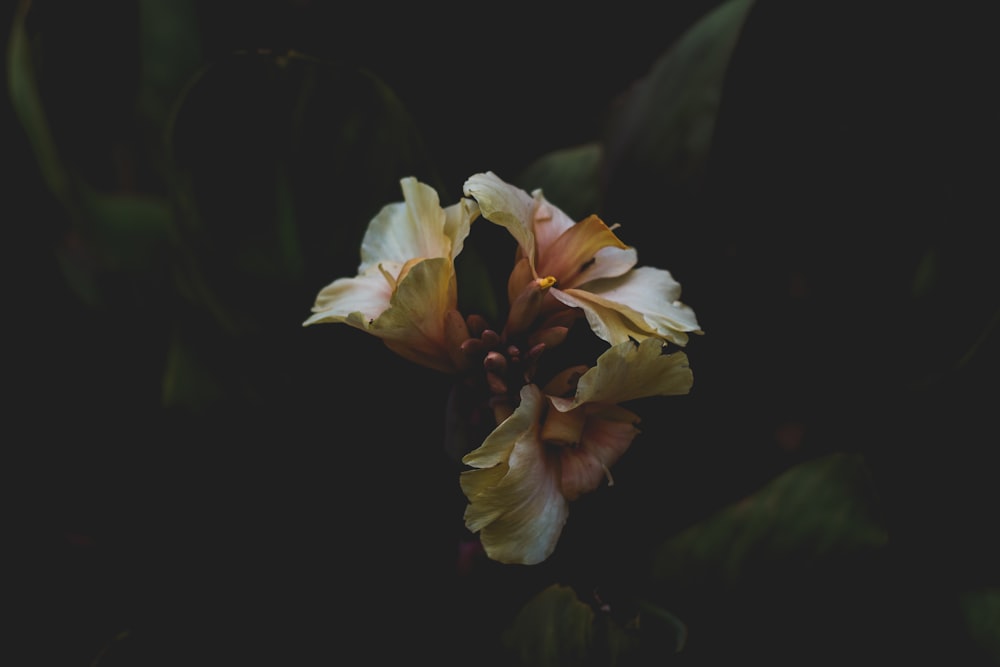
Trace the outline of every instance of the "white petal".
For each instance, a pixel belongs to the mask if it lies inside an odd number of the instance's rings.
[[[452,239],[445,233],[446,213],[440,206],[438,196],[435,190],[411,177],[401,179],[404,201],[385,205],[370,222],[362,242],[359,273],[363,273],[379,262],[392,261],[404,263],[415,258],[452,257]]]
[[[467,179],[463,189],[466,196],[472,197],[477,201],[483,217],[494,223],[505,227],[518,243],[533,266],[535,259],[535,238],[532,223],[537,202],[525,191],[505,182],[492,172],[487,172],[474,175]]]
[[[686,346],[689,332],[701,332],[693,309],[679,301],[681,288],[668,271],[651,267],[639,267],[618,278],[595,280],[572,290],[553,291],[553,296],[566,305],[583,309],[596,335],[613,344],[624,341],[623,336],[631,335],[638,339],[652,335]],[[629,330],[646,334],[639,336],[631,334]]]
[[[378,267],[373,267],[369,272],[353,278],[344,278],[338,279],[320,291],[312,310],[314,314],[303,323],[304,326],[320,322],[347,322],[349,316],[358,313],[360,321],[369,322],[378,317],[388,308],[392,294],[392,287]]]
[[[561,493],[558,456],[547,449],[538,436],[538,423],[544,398],[537,386],[527,385],[521,392],[522,402],[513,415],[502,423],[486,440],[481,448],[467,455],[462,461],[485,468],[463,472],[460,478],[462,488],[470,502],[465,513],[466,527],[479,534],[484,548],[491,559],[504,563],[533,564],[543,561],[553,552],[568,515],[568,503]]]
[[[464,198],[458,203],[445,208],[445,233],[452,241],[451,257],[453,261],[461,252],[464,246],[464,240],[469,236],[471,224],[479,215],[479,205],[473,200]]]

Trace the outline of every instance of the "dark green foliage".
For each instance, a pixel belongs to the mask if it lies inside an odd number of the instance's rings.
[[[990,63],[996,62],[974,30],[989,23],[942,7],[926,11],[757,0],[670,4],[671,21],[610,11],[579,34],[556,11],[502,16],[498,6],[438,16],[431,8],[342,10],[301,2],[36,2],[18,2],[6,15],[7,277],[10,446],[26,459],[11,507],[29,526],[22,543],[30,589],[22,617],[37,663],[115,667],[151,664],[227,664],[726,665],[998,664],[997,407],[1000,403],[1000,263],[996,259]],[[380,206],[400,199],[399,178],[416,175],[454,204],[465,176],[490,169],[580,218],[596,212],[639,252],[639,264],[670,269],[706,331],[687,346],[695,381],[690,396],[634,402],[642,433],[614,470],[616,484],[578,500],[554,556],[531,569],[487,561],[464,528],[455,450],[469,449],[447,420],[450,380],[397,359],[380,342],[343,326],[300,327],[320,287],[356,271],[361,234]],[[461,307],[493,319],[502,312],[513,245],[502,230],[479,221],[458,262]]]

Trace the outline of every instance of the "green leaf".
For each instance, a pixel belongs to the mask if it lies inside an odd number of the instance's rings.
[[[77,190],[81,198],[82,223],[66,237],[56,251],[57,258],[70,286],[84,303],[95,305],[119,300],[136,301],[136,291],[144,292],[143,301],[153,299],[152,290],[163,290],[169,276],[170,247],[173,234],[173,216],[166,202],[154,197],[129,194],[107,194],[96,192],[81,183]]]
[[[353,67],[299,53],[234,53],[199,72],[177,103],[168,131],[177,210],[180,214],[179,244],[184,257],[185,283],[201,287],[187,292],[201,300],[200,305],[216,312],[221,325],[245,332],[303,320],[316,293],[331,280],[356,273],[361,239],[369,221],[383,205],[402,199],[399,180],[411,175],[433,184],[434,175],[420,136],[408,114],[391,91],[373,75]]]
[[[553,584],[539,593],[524,606],[504,635],[504,645],[519,658],[519,664],[531,667],[555,667],[581,664],[588,656],[592,648],[594,613],[590,606],[580,601],[571,587]]]
[[[848,555],[885,546],[887,533],[878,515],[876,499],[865,461],[860,455],[838,453],[797,465],[787,471],[752,495],[682,532],[662,545],[654,556],[653,580],[661,583],[684,585],[688,582],[710,580],[728,586],[752,578],[762,570],[784,563],[812,562],[820,558]]]
[[[63,205],[72,208],[73,194],[69,176],[61,159],[54,141],[36,81],[31,47],[25,25],[31,4],[30,0],[21,0],[14,14],[8,45],[7,62],[7,72],[8,88],[13,108],[25,131],[34,152],[44,180],[49,189]]]
[[[156,128],[158,141],[163,142],[162,133],[173,105],[185,86],[204,64],[196,2],[192,0],[139,0],[139,38],[141,74],[139,96],[139,110],[149,121],[151,127]]]
[[[642,601],[623,612],[601,602],[600,611],[580,600],[573,588],[554,583],[539,593],[525,605],[504,634],[504,646],[518,658],[517,664],[529,667],[551,667],[569,665],[632,665],[661,664],[683,649],[687,634],[686,626],[674,615],[654,602]]]
[[[975,645],[979,647],[989,659],[1000,664],[1000,588],[990,588],[968,592],[961,596],[960,602],[966,625],[967,631]]]
[[[518,185],[529,192],[540,188],[548,200],[568,214],[572,219],[579,220],[599,212],[601,204],[600,170],[603,157],[603,148],[600,143],[591,143],[558,150],[541,157],[529,165],[515,180]]]
[[[632,89],[610,121],[606,141],[607,170],[614,182],[626,188],[628,193],[655,192],[663,194],[666,187],[692,192],[698,191],[703,182],[718,111],[721,101],[723,83],[733,49],[753,0],[730,0],[712,10],[686,31],[672,47],[654,65],[649,74]]]
[[[195,412],[224,398],[225,390],[213,369],[199,357],[198,350],[182,337],[179,331],[175,330],[169,344],[163,377],[162,400],[164,407],[177,408]]]

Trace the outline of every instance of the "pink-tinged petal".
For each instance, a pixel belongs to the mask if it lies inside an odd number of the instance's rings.
[[[566,411],[587,403],[617,404],[635,399],[658,395],[682,395],[689,392],[693,384],[693,375],[689,367],[687,356],[682,352],[664,353],[664,342],[655,338],[648,338],[637,344],[629,341],[612,346],[599,357],[596,364],[578,380],[576,394],[573,399],[549,398],[557,410]]]
[[[321,290],[312,309],[313,313],[303,324],[304,326],[320,322],[334,322],[348,323],[349,316],[356,315],[353,319],[363,324],[360,328],[367,329],[367,323],[379,316],[389,305],[392,296],[393,284],[388,281],[377,265],[367,273],[351,278],[340,278]]]
[[[513,303],[522,292],[528,284],[535,280],[534,271],[530,262],[526,257],[517,260],[508,278],[508,303]]]
[[[481,469],[465,471],[460,476],[461,487],[469,501],[464,518],[468,529],[479,534],[485,551],[490,558],[499,562],[530,565],[545,560],[553,552],[568,515],[568,503],[559,490],[559,458],[544,445],[538,435],[539,420],[545,403],[544,397],[535,385],[526,385],[521,392],[521,403],[511,416],[499,425],[480,448],[463,457],[464,463]]]
[[[465,195],[476,200],[483,217],[494,223],[505,227],[514,238],[533,267],[534,266],[536,242],[532,223],[538,202],[525,191],[505,182],[492,172],[487,172],[474,175],[468,178],[463,189]]]
[[[575,226],[576,222],[560,209],[548,202],[544,197],[541,189],[533,191],[532,195],[536,205],[532,223],[537,251],[539,256],[546,254],[548,248],[554,244],[566,231]]]
[[[569,413],[582,412],[585,416],[585,423],[580,442],[576,447],[562,449],[561,489],[567,500],[572,501],[584,494],[595,490],[602,482],[614,483],[609,470],[617,462],[640,432],[636,425],[640,419],[632,412],[619,406],[586,405],[574,410]]]
[[[372,266],[381,262],[392,261],[403,263],[413,259],[441,257],[452,257],[453,240],[445,233],[447,215],[440,205],[437,191],[411,177],[400,180],[405,201],[385,205],[369,224],[361,244],[361,263],[358,273],[364,273]]]
[[[539,242],[535,269],[538,275],[551,275],[557,277],[561,290],[581,285],[584,274],[594,277],[616,276],[622,274],[634,265],[636,257],[635,251],[628,248],[599,217],[592,215],[569,228],[545,247]],[[608,248],[615,249],[618,253],[598,252]],[[596,266],[599,258],[602,266]]]
[[[426,366],[445,372],[455,372],[455,368],[445,327],[448,317],[448,312],[455,309],[457,296],[453,266],[448,258],[435,258],[416,263],[399,283],[387,309],[371,323],[369,332],[383,339],[388,347],[401,356]]]
[[[657,336],[682,346],[688,343],[687,333],[702,333],[692,308],[679,301],[681,288],[668,271],[651,267],[639,267],[618,278],[595,280],[570,290],[552,290],[553,297],[566,305],[583,309],[592,328],[599,337],[613,344],[624,341],[627,336],[639,339],[649,336]]]

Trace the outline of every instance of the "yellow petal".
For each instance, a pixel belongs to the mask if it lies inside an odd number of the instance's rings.
[[[369,332],[383,339],[388,347],[401,356],[422,365],[444,372],[456,371],[449,344],[448,333],[445,328],[448,312],[455,309],[457,298],[454,271],[450,260],[445,258],[435,258],[416,263],[399,283],[387,309],[369,326]]]
[[[461,486],[469,501],[465,514],[466,527],[478,533],[488,557],[501,563],[535,564],[548,558],[554,549],[568,515],[568,503],[561,493],[558,457],[544,446],[538,435],[539,421],[546,400],[535,385],[528,385],[521,390],[521,404],[510,417],[498,426],[479,449],[472,452],[463,459],[467,464],[484,468],[462,472],[460,479]]]
[[[533,385],[526,385],[521,389],[519,406],[511,416],[499,424],[484,441],[480,447],[464,456],[462,462],[475,468],[488,468],[508,461],[515,441],[526,433],[537,428],[545,405],[542,393]]]
[[[663,354],[664,342],[655,338],[649,338],[637,344],[629,341],[612,346],[599,357],[596,365],[585,373],[578,382],[574,399],[549,398],[558,410],[566,411],[586,403],[616,404],[639,398],[657,395],[680,395],[688,393],[693,383],[693,375],[689,367],[687,356],[682,352]]]

